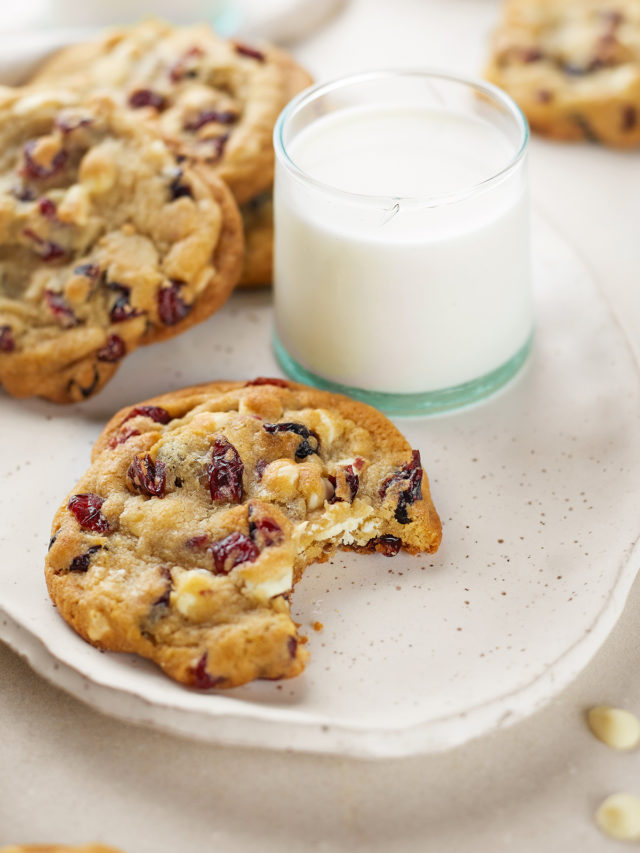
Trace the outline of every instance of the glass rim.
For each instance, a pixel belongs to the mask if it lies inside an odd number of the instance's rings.
[[[301,92],[286,105],[276,120],[273,133],[273,141],[276,158],[299,180],[335,198],[362,205],[378,206],[389,202],[420,207],[433,207],[457,202],[479,194],[500,183],[513,172],[525,156],[530,135],[528,122],[519,106],[505,91],[486,81],[437,69],[393,68],[359,72],[340,76],[327,81],[314,84]],[[483,180],[453,192],[420,197],[412,196],[371,195],[343,190],[311,176],[292,159],[284,141],[284,132],[287,125],[303,108],[320,97],[350,85],[393,77],[404,77],[434,79],[460,84],[483,94],[504,108],[519,129],[519,138],[516,151],[504,166]]]

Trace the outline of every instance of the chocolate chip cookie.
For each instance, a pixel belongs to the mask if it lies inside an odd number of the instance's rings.
[[[589,140],[625,148],[640,146],[640,0],[505,0],[503,23],[495,34],[491,61],[487,73],[488,78],[511,94],[525,113],[533,130],[550,137],[565,140]]]
[[[205,164],[209,170],[227,182],[239,202],[247,201],[272,185],[274,166],[272,132],[278,114],[292,96],[312,81],[286,52],[270,47],[256,47],[220,38],[206,25],[177,28],[149,19],[133,27],[110,31],[99,40],[66,48],[46,63],[33,80],[37,85],[63,82],[83,93],[106,89],[137,114],[139,119],[152,123],[163,137],[183,155]]]
[[[395,556],[402,548],[412,554],[435,551],[440,543],[441,527],[418,450],[413,450],[397,429],[377,410],[347,398],[278,379],[259,379],[244,383],[218,383],[185,389],[124,409],[112,418],[93,447],[92,464],[55,515],[46,567],[47,585],[60,614],[85,640],[102,649],[136,653],[157,662],[172,679],[198,688],[231,687],[259,678],[276,679],[294,676],[303,671],[308,655],[288,607],[291,589],[309,563],[325,560],[340,548]]]
[[[35,90],[5,90],[0,95],[0,384],[17,398],[36,394],[57,402],[81,401],[101,388],[117,369],[124,356],[140,346],[174,336],[209,316],[225,302],[241,272],[243,247],[242,225],[235,201],[223,182],[204,178],[196,167],[181,163],[163,141],[130,112],[120,111],[109,98],[97,96],[80,103],[76,94]]]

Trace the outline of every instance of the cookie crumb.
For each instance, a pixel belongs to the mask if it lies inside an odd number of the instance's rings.
[[[324,626],[322,622],[316,621],[312,624],[313,629],[317,632],[319,632],[323,630]]]

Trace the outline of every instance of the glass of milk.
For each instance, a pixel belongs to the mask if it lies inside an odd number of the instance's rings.
[[[526,155],[529,128],[520,110],[506,94],[490,84],[435,71],[377,71],[350,76],[306,90],[286,107],[275,126],[275,351],[284,371],[297,380],[349,394],[393,414],[416,414],[440,411],[476,401],[506,383],[524,363],[531,347],[533,326],[530,260],[529,209]]]

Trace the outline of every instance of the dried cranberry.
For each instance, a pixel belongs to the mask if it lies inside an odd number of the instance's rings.
[[[86,573],[89,567],[91,556],[97,551],[101,550],[102,546],[98,545],[90,547],[84,554],[75,557],[71,562],[68,570],[69,572]]]
[[[222,539],[213,543],[210,548],[213,559],[215,574],[228,574],[235,566],[247,562],[253,562],[259,557],[259,550],[252,540],[242,533],[235,532]]]
[[[180,289],[184,286],[184,282],[172,280],[170,286],[159,288],[157,295],[158,311],[160,319],[164,325],[171,326],[176,325],[187,316],[191,309],[191,306],[184,302],[180,295]]]
[[[353,466],[350,465],[343,468],[343,475],[345,484],[349,491],[349,503],[352,503],[359,489],[359,477],[354,471]],[[344,501],[344,498],[335,494],[329,499],[329,503],[331,504]],[[329,476],[328,478],[335,491],[337,485],[337,478],[333,476]]]
[[[256,463],[255,469],[258,480],[261,480],[265,470],[268,465],[268,461],[264,459],[259,459]]]
[[[164,592],[153,602],[152,607],[168,607],[170,603],[170,597],[173,586],[173,580],[171,570],[167,567],[162,567],[160,570],[161,577],[166,581],[166,587]]]
[[[72,513],[82,528],[90,531],[103,533],[109,531],[109,525],[107,520],[101,512],[101,508],[105,499],[93,493],[79,494],[73,495],[69,501],[68,508]]]
[[[66,256],[66,252],[63,247],[53,241],[47,240],[41,237],[28,227],[23,230],[24,235],[35,242],[37,247],[36,251],[42,260],[48,262],[58,260]]]
[[[26,202],[35,200],[36,194],[32,189],[26,186],[18,186],[20,187],[15,187],[12,191],[13,194],[18,200]]]
[[[62,294],[54,291],[45,290],[44,295],[47,305],[56,318],[60,320],[66,328],[78,325],[79,321],[71,308],[66,302]]]
[[[178,82],[186,76],[192,77],[195,76],[195,70],[188,71],[187,68],[190,59],[196,59],[204,55],[203,49],[197,46],[193,46],[169,69],[169,76],[172,82]]]
[[[370,540],[367,544],[367,548],[380,553],[387,557],[392,557],[397,555],[401,549],[402,545],[401,539],[390,535],[383,535]]]
[[[236,52],[240,55],[254,59],[262,63],[266,61],[265,54],[258,50],[242,43],[236,43],[234,47]]]
[[[553,94],[550,90],[546,89],[537,89],[534,94],[536,100],[540,103],[550,103],[553,99]]]
[[[562,65],[562,70],[566,73],[571,76],[581,76],[587,74],[591,70],[591,66],[586,66],[578,65],[571,63],[566,63]]]
[[[195,668],[192,669],[193,677],[193,684],[196,688],[205,690],[214,688],[224,681],[223,677],[212,677],[207,670],[207,663],[208,655],[205,651],[200,658]]]
[[[298,639],[294,636],[289,636],[287,642],[287,647],[290,655],[292,659],[295,659],[297,652],[298,644]]]
[[[222,156],[229,138],[229,132],[216,137],[211,137],[203,140],[203,143],[211,145],[213,149],[212,153],[206,157],[209,162],[219,160]]]
[[[95,363],[93,366],[93,378],[89,386],[83,386],[73,377],[67,384],[67,388],[70,395],[75,395],[74,389],[77,388],[81,396],[86,399],[95,391],[100,381],[100,373]]]
[[[13,351],[15,348],[15,341],[12,328],[8,325],[5,324],[0,327],[0,352],[8,353]]]
[[[187,184],[182,182],[183,176],[183,171],[180,169],[176,169],[174,173],[173,179],[170,185],[170,194],[171,200],[175,200],[181,197],[193,197],[192,188]]]
[[[140,492],[150,497],[157,497],[161,499],[165,496],[166,482],[166,471],[164,463],[160,461],[154,461],[152,457],[148,453],[141,457],[136,455],[131,463],[127,473],[134,487]]]
[[[211,538],[206,534],[201,534],[190,538],[185,543],[186,547],[191,548],[201,548],[207,546]]]
[[[352,466],[345,466],[345,476],[346,482],[350,490],[350,503],[352,503],[358,491],[359,485],[359,476],[354,471]]]
[[[243,493],[243,485],[242,481],[244,469],[244,465],[235,447],[225,437],[217,437],[212,447],[211,460],[207,463],[206,470],[210,492],[212,500],[217,500],[231,502],[241,502]]]
[[[47,198],[42,198],[39,202],[38,207],[40,214],[44,217],[50,219],[55,219],[57,214],[57,207],[55,203],[51,200]]]
[[[184,122],[183,129],[187,131],[196,132],[204,126],[210,123],[216,123],[224,125],[230,125],[235,123],[238,119],[238,115],[231,111],[203,110],[194,118]]]
[[[125,443],[130,438],[134,436],[140,435],[139,431],[133,428],[127,427],[111,438],[108,445],[112,449],[116,447],[117,445]]]
[[[586,118],[586,117],[579,113],[576,113],[571,116],[574,122],[582,132],[586,140],[593,143],[599,143],[600,140],[598,135],[595,131],[591,124]]]
[[[105,345],[97,351],[97,357],[99,361],[111,363],[116,362],[122,359],[126,353],[126,346],[123,340],[118,335],[110,334]]]
[[[622,114],[621,131],[626,132],[632,130],[637,125],[638,117],[638,113],[635,107],[631,105],[628,105],[624,107]]]
[[[74,274],[85,277],[93,281],[97,280],[100,275],[100,268],[96,264],[86,263],[75,267]]]
[[[57,152],[52,159],[49,166],[44,166],[37,162],[33,155],[37,144],[37,140],[31,140],[23,147],[24,163],[21,169],[21,174],[26,177],[36,180],[43,180],[51,177],[63,169],[67,162],[68,158],[68,153],[63,149]]]
[[[380,497],[384,498],[389,488],[396,483],[401,484],[406,483],[406,487],[399,494],[395,517],[400,524],[407,524],[411,521],[407,513],[407,506],[418,500],[422,500],[422,493],[421,486],[423,474],[419,451],[413,449],[411,462],[407,463],[397,472],[386,479],[379,490]]]
[[[250,505],[249,512],[249,530],[251,539],[257,546],[260,551],[268,547],[281,545],[284,541],[284,534],[281,528],[274,520],[265,517],[252,519],[254,512]]]
[[[56,128],[66,135],[80,128],[89,126],[93,123],[93,119],[86,117],[82,117],[78,116],[74,117],[68,116],[58,116],[55,122]]]
[[[115,282],[108,282],[107,287],[119,294],[110,310],[110,319],[112,323],[124,322],[135,317],[141,316],[144,312],[133,308],[130,303],[130,288]]]
[[[135,109],[141,108],[149,106],[159,111],[163,110],[166,105],[166,99],[160,94],[148,89],[140,89],[131,93],[128,100],[129,106]]]
[[[601,17],[608,25],[611,29],[615,29],[624,21],[624,14],[618,10],[603,10],[599,13]]]
[[[300,436],[304,439],[299,445],[295,452],[295,458],[300,461],[312,454],[317,454],[320,447],[320,439],[316,432],[299,423],[293,422],[286,423],[264,424],[264,428],[268,433],[273,434],[285,432],[291,432]],[[309,442],[310,438],[314,439],[316,444],[315,449]]]
[[[543,54],[541,50],[533,47],[523,48],[519,51],[519,56],[522,62],[526,63],[530,63],[539,61],[543,58]]]
[[[257,377],[256,379],[246,382],[244,387],[270,385],[286,388],[290,388],[290,383],[285,380],[279,378],[261,377]]]
[[[141,416],[147,417],[156,422],[165,425],[171,421],[172,417],[168,411],[162,407],[146,405],[142,405],[132,408],[130,411],[122,421],[123,424],[128,420],[134,417]]]

